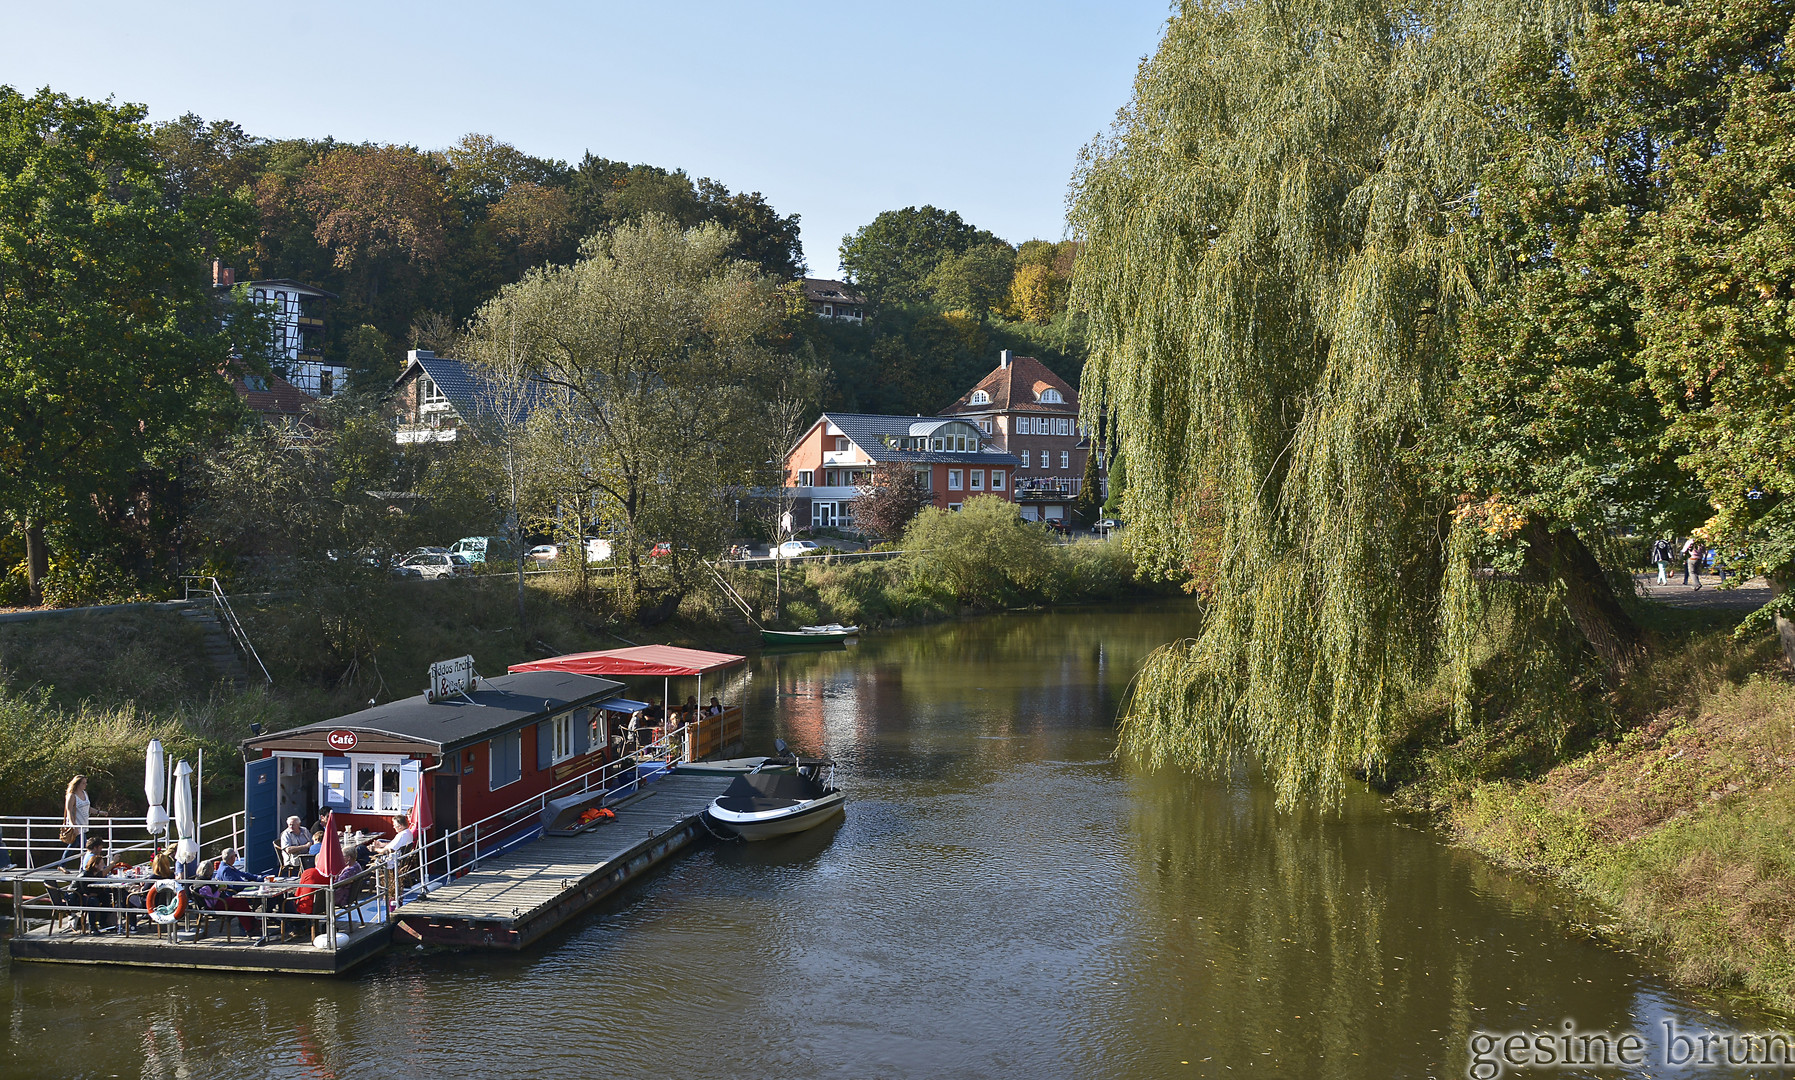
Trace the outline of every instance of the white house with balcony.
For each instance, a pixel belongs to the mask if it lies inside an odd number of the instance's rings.
[[[795,527],[853,529],[853,504],[880,465],[895,463],[911,467],[936,507],[957,511],[967,499],[982,496],[1012,497],[1016,457],[991,446],[976,424],[950,418],[864,414],[825,413],[798,439],[786,456],[784,483]]]

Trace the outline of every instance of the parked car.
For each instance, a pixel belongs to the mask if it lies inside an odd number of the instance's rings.
[[[555,561],[559,556],[559,544],[543,544],[530,548],[526,553],[526,557],[539,563]]]
[[[820,551],[819,545],[812,541],[806,540],[789,540],[780,544],[776,550],[776,558],[795,558],[815,554]]]
[[[389,575],[395,578],[402,578],[420,579],[425,576],[419,567],[400,564],[390,568]]]
[[[393,561],[395,565],[399,564],[412,557],[425,554],[442,554],[446,555],[452,553],[450,548],[438,546],[424,546],[415,548],[394,556]]]
[[[425,553],[407,558],[400,564],[400,568],[413,568],[424,578],[437,578],[450,577],[471,571],[473,565],[463,557],[451,554]]]
[[[1099,521],[1096,525],[1097,531],[1107,532],[1123,528],[1125,524],[1121,519],[1109,518]]]

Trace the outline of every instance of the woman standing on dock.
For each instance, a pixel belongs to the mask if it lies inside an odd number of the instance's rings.
[[[65,845],[63,859],[79,854],[84,850],[90,817],[90,800],[86,792],[87,781],[85,775],[77,774],[70,780],[65,792],[65,814],[60,836]]]

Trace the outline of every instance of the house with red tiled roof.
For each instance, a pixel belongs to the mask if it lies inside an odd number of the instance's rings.
[[[231,377],[232,386],[238,396],[255,414],[268,421],[289,421],[312,423],[307,417],[307,407],[318,400],[279,375],[273,374],[262,375],[248,374]]]
[[[1024,518],[1054,521],[1068,521],[1071,505],[1081,491],[1089,443],[1078,425],[1079,404],[1076,390],[1036,358],[1013,356],[1010,350],[1003,350],[997,368],[938,415],[971,421],[988,437],[992,447],[1017,457],[1011,496],[1021,507]]]

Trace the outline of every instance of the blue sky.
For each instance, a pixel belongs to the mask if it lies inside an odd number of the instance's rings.
[[[1012,241],[1062,237],[1066,186],[1079,149],[1126,103],[1137,62],[1154,48],[1169,10],[1164,0],[1019,3],[757,4],[689,0],[681,4],[468,3],[62,4],[0,0],[0,83],[146,103],[154,120],[190,112],[236,120],[254,134],[445,146],[470,130],[490,133],[528,152],[576,161],[584,151],[712,176],[734,189],[761,190],[781,213],[799,212],[812,274],[834,274],[840,237],[886,209],[933,203]]]

